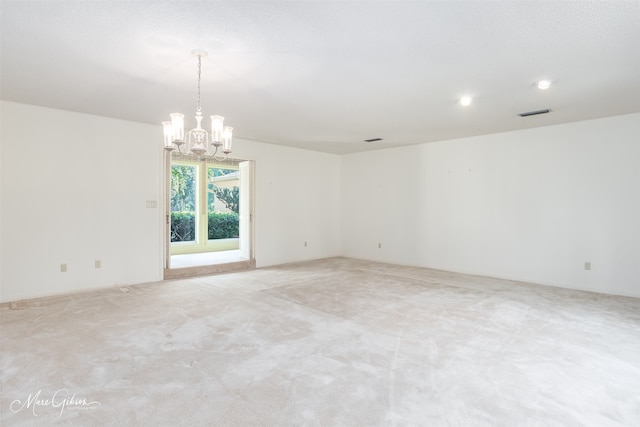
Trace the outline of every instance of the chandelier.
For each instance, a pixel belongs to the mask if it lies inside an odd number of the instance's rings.
[[[201,71],[201,59],[207,56],[207,51],[196,49],[191,52],[197,59],[197,90],[196,127],[188,131],[185,136],[184,125],[184,114],[178,113],[170,114],[170,121],[162,122],[164,134],[164,149],[170,152],[177,149],[183,155],[193,154],[200,159],[205,158],[212,158],[216,160],[224,160],[231,151],[233,127],[223,126],[224,117],[216,115],[210,116],[211,122],[211,133],[201,127],[201,123],[203,118],[201,108],[200,93]],[[217,154],[221,148],[222,154]]]

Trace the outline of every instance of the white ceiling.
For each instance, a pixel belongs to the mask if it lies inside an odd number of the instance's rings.
[[[640,111],[640,1],[341,1],[220,2],[212,1],[60,1],[1,1],[1,99],[154,124],[158,124],[158,139],[162,137],[160,123],[176,110],[187,114],[187,125],[193,124],[196,96],[196,60],[189,52],[197,47],[210,53],[203,62],[202,91],[203,114],[224,114],[236,137],[335,153],[346,153],[577,121]],[[557,82],[544,92],[531,85],[535,80],[551,77]],[[551,114],[522,118],[516,113],[550,107]],[[462,94],[472,94],[475,102],[466,109],[457,103]],[[362,140],[379,137],[385,141],[368,145]]]

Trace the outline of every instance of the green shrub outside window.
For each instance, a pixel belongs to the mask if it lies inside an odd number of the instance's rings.
[[[208,240],[218,239],[239,238],[239,215],[234,212],[210,212],[208,215]],[[171,212],[171,242],[176,242],[193,241],[197,238],[194,234],[195,230],[195,212],[189,211],[180,211],[176,212]]]

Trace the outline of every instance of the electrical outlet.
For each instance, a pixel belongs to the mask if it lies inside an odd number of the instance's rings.
[[[305,247],[309,246],[307,245],[307,241],[304,242],[304,247]]]
[[[67,264],[65,263],[61,264],[60,265],[60,272],[67,272]]]
[[[380,250],[382,246],[381,243],[378,243],[378,247]]]
[[[591,262],[585,262],[584,265],[584,269],[587,270],[591,270]]]
[[[95,260],[94,265],[96,269],[101,268],[101,260]]]

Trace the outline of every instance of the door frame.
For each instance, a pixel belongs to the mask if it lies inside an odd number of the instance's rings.
[[[253,261],[255,258],[254,243],[255,227],[255,216],[254,212],[255,198],[255,161],[251,160],[233,159],[229,159],[217,163],[223,166],[225,162],[238,165],[240,172],[240,234],[239,239],[240,247],[239,249],[241,254],[246,255],[247,260]],[[165,150],[164,157],[164,210],[163,221],[164,219],[163,236],[163,270],[171,270],[171,178],[172,152]],[[191,157],[178,154],[176,160],[195,160]]]

